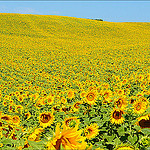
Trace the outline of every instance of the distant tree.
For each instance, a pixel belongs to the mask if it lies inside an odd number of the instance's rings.
[[[93,19],[99,21],[103,21],[103,19]]]

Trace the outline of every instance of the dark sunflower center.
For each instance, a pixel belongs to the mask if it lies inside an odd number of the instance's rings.
[[[89,129],[87,130],[89,134],[92,132],[92,129]]]
[[[114,119],[121,119],[122,115],[122,111],[118,112],[120,111],[114,111],[113,116]]]
[[[67,121],[65,122],[68,127],[69,125],[69,123],[74,119],[67,119],[69,120],[65,120]]]
[[[139,103],[136,108],[137,112],[138,111],[141,109],[141,105]]]
[[[141,119],[143,120],[139,121],[139,124],[141,128],[150,128],[150,117],[149,120]]]
[[[132,98],[130,102],[131,102],[132,105],[134,102],[134,100]]]
[[[48,113],[48,115],[46,114],[42,114],[41,117],[41,122],[44,123],[48,123],[50,121],[51,117]]]
[[[0,118],[4,120],[9,120],[10,118],[6,116]]]
[[[20,120],[19,119],[18,117],[13,117],[13,122],[16,123]]]
[[[116,102],[118,107],[120,108],[122,106],[122,102],[123,101],[119,100]]]
[[[95,95],[92,93],[90,93],[86,96],[89,101],[95,100],[94,99]]]
[[[77,109],[79,108],[79,104],[81,103],[77,103],[73,106]]]

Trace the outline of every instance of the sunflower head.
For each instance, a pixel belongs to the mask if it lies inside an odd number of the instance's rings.
[[[47,95],[46,101],[47,99],[47,104],[52,105],[54,101],[54,96],[49,95],[48,97]]]
[[[79,105],[83,103],[82,101],[78,101],[74,103],[73,108],[74,111],[79,111],[80,106]]]
[[[91,104],[91,105],[95,103],[97,97],[97,93],[94,91],[90,91],[89,93],[88,91],[85,97],[85,101],[89,104]]]
[[[49,112],[44,112],[46,113],[41,113],[39,118],[40,126],[45,127],[50,126],[53,122],[54,118],[53,114],[52,114]]]
[[[142,116],[136,119],[138,120],[137,125],[138,125],[142,128],[150,128],[150,114],[147,115],[143,116]]]
[[[66,104],[67,103],[67,99],[66,99],[62,97],[61,99],[61,103]]]
[[[117,150],[135,150],[129,146],[122,146],[116,149]]]
[[[134,111],[136,114],[140,114],[144,113],[147,108],[147,104],[146,106],[145,102],[141,101],[137,100],[139,101],[137,101],[133,104],[134,110]]]
[[[77,120],[77,117],[69,117],[71,118],[66,118],[64,122],[63,123],[63,127],[66,128],[73,128],[78,125],[79,125],[80,122],[78,118]]]
[[[128,103],[125,98],[126,97],[121,96],[123,97],[118,97],[120,98],[116,99],[115,104],[116,107],[117,105],[117,108],[124,110],[126,107]]]
[[[2,115],[1,118],[1,120],[3,120],[7,122],[10,122],[11,120],[11,116],[9,115]]]
[[[123,110],[118,109],[114,109],[116,110],[112,111],[111,116],[111,122],[116,124],[120,124],[123,123],[124,119],[122,115],[123,114],[124,114]]]
[[[86,128],[84,132],[87,139],[89,139],[94,138],[99,132],[99,128],[98,130],[99,126],[95,123],[91,125]]]
[[[30,112],[26,112],[28,113],[25,113],[25,119],[27,120],[31,117],[31,113]]]
[[[11,120],[13,124],[18,125],[20,123],[20,119],[19,116],[13,116]]]
[[[74,98],[75,96],[75,92],[73,90],[69,90],[67,93],[67,97],[70,99]]]

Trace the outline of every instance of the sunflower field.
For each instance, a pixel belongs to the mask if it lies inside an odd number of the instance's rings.
[[[70,17],[42,15],[8,14],[0,13],[0,149],[3,150],[150,150],[150,23],[136,23],[132,22],[119,23],[100,21]]]

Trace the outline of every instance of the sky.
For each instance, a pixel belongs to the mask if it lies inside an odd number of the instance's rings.
[[[67,16],[81,18],[98,19],[103,19],[104,21],[113,22],[150,22],[150,1],[0,1],[0,13],[12,13],[29,14],[48,15]]]

